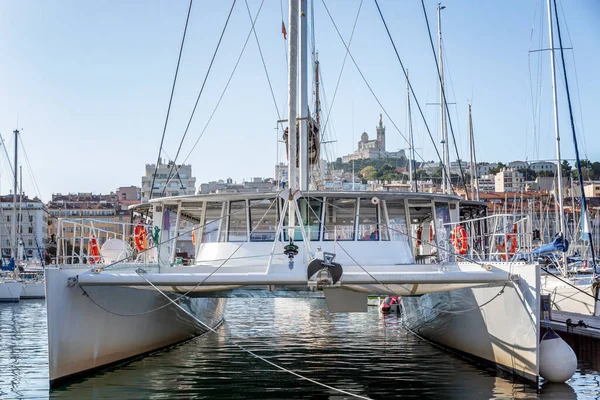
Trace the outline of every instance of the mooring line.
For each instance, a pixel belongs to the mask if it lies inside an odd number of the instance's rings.
[[[206,324],[194,315],[173,300],[150,281],[141,273],[136,271],[146,282],[166,298],[174,305],[207,329],[231,343],[243,351],[264,362],[280,370],[317,385],[334,391],[340,393],[360,399],[371,400],[370,398],[346,391],[317,381],[302,375],[279,365],[247,349],[233,340],[218,332],[213,328]]]

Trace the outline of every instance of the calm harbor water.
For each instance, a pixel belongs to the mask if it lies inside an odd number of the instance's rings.
[[[109,371],[102,372],[59,389],[48,391],[45,302],[39,300],[0,305],[0,399],[224,399],[287,399],[296,398],[343,399],[351,397],[316,385],[274,368],[231,345],[232,340],[275,363],[315,380],[340,389],[374,399],[402,398],[407,399],[523,399],[600,399],[600,377],[595,366],[581,361],[576,376],[566,385],[543,385],[540,391],[444,351],[407,333],[396,316],[382,316],[374,306],[365,314],[329,314],[322,299],[231,299],[228,305],[225,323],[219,329],[220,335],[210,333],[186,343]]]

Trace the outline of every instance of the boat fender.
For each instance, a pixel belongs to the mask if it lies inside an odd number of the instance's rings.
[[[565,382],[572,377],[576,370],[577,366],[577,358],[571,347],[550,328],[542,338],[540,343],[539,370],[541,376],[548,381],[556,383]]]

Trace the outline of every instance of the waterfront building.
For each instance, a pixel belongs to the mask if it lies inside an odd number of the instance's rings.
[[[495,176],[493,175],[484,175],[479,178],[478,179],[478,188],[480,192],[493,192],[496,190],[495,181]]]
[[[142,178],[141,197],[142,202],[146,202],[151,198],[166,197],[182,195],[192,195],[196,193],[196,178],[192,176],[192,166],[188,164],[176,165],[172,162],[164,164],[159,157],[159,164],[157,169],[155,164],[146,164],[145,169],[145,174]],[[156,178],[153,177],[156,172]]]
[[[11,256],[13,219],[17,218],[17,225],[18,241],[23,252],[22,256],[27,259],[40,259],[40,252],[42,257],[45,255],[45,248],[48,242],[48,227],[49,215],[47,207],[37,197],[30,199],[24,195],[17,199],[17,209],[15,214],[13,202],[13,194],[5,196],[1,196],[0,201],[1,205],[0,210],[0,239],[0,244],[2,257],[6,262]]]
[[[528,167],[537,173],[545,171],[553,173],[556,171],[556,164],[552,162],[541,161],[539,162],[532,162]]]
[[[496,174],[495,175],[495,192],[519,192],[525,189],[525,184],[524,177],[522,173],[512,168],[505,168]]]

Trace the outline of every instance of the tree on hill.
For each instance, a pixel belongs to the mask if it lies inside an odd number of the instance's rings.
[[[371,166],[366,166],[360,171],[359,176],[360,177],[365,180],[373,180],[377,179],[378,173],[377,169],[375,167]]]

